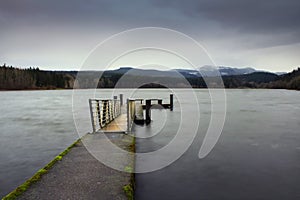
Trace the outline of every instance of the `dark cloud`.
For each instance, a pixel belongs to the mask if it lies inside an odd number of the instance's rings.
[[[1,2],[0,11],[2,18],[7,16],[7,20],[14,21],[24,21],[28,20],[39,21],[55,21],[60,22],[60,20],[75,23],[93,23],[99,21],[134,24],[140,25],[152,23],[164,26],[167,21],[171,22],[175,20],[182,19],[178,21],[186,20],[187,25],[193,26],[196,21],[203,23],[204,19],[214,21],[218,23],[225,29],[236,29],[237,31],[254,33],[285,32],[300,30],[300,0],[196,0],[191,1],[173,0],[133,0],[129,1],[119,0],[100,0],[102,1],[90,0],[85,1],[79,0],[56,0],[48,1],[26,0],[19,1],[17,0],[5,0]]]
[[[59,35],[63,38],[71,34],[76,38],[76,34],[95,35],[105,32],[115,33],[127,29],[144,26],[158,26],[175,29],[183,32],[203,41],[214,41],[214,43],[227,39],[229,44],[223,43],[230,48],[243,49],[268,48],[272,47],[296,44],[300,42],[300,0],[191,0],[184,1],[180,0],[133,0],[129,1],[123,0],[54,0],[50,1],[28,0],[2,0],[0,3],[0,41],[2,45],[6,45],[13,49],[13,37],[18,41],[22,40],[22,37],[16,33],[25,32],[32,35],[30,38],[41,35],[45,38]],[[44,46],[53,45],[50,43]],[[39,45],[43,46],[44,42]]]
[[[300,0],[233,0],[200,0],[191,1],[169,0],[161,1],[157,0],[153,2],[154,5],[166,8],[172,8],[179,11],[188,18],[192,26],[203,26],[203,19],[207,20],[204,27],[209,28],[212,23],[216,23],[220,26],[219,32],[224,32],[228,31],[233,32],[240,36],[243,34],[248,35],[254,35],[255,41],[248,45],[250,47],[256,46],[267,47],[283,45],[287,45],[300,42]],[[257,35],[262,35],[263,37],[259,38]],[[214,34],[215,29],[210,33]]]
[[[214,20],[222,25],[223,27],[234,28],[245,31],[249,31],[253,32],[260,31],[272,32],[277,31],[288,31],[296,29],[300,29],[300,0],[263,0],[265,1],[257,0],[199,0],[192,1],[168,0],[163,1],[156,1],[155,5],[167,7],[171,6],[175,9],[180,10],[185,14],[193,18],[198,18],[205,17]]]

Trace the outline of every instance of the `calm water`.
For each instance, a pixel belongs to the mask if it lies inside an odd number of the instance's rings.
[[[221,136],[217,144],[211,153],[203,159],[198,159],[198,153],[208,126],[209,120],[211,115],[209,98],[206,92],[202,90],[197,92],[200,108],[200,125],[195,139],[192,145],[185,154],[169,166],[158,171],[144,174],[136,174],[136,198],[144,200],[157,199],[226,199],[230,200],[235,199],[300,199],[300,92],[281,90],[227,90],[227,115],[225,125]],[[177,125],[168,121],[169,128],[164,129],[164,134],[159,134],[147,139],[137,139],[137,152],[147,152],[156,150],[166,145],[173,138],[175,130],[170,127]],[[195,106],[189,104],[189,94],[181,106],[193,113]],[[136,131],[141,135],[149,135],[148,131],[143,127],[136,127]],[[152,127],[160,126],[160,121],[154,119]],[[176,106],[173,115],[181,115]],[[143,165],[151,164],[152,160],[144,160]],[[160,111],[156,111],[156,116],[160,116]],[[190,118],[191,122],[196,119]]]
[[[200,125],[195,139],[192,145],[181,158],[167,167],[155,172],[136,175],[137,182],[136,199],[300,199],[300,92],[281,90],[227,90],[227,116],[223,132],[217,144],[209,156],[201,160],[198,159],[198,153],[210,119],[211,113],[209,96],[206,90],[197,90],[196,94],[198,98],[200,109]],[[30,177],[40,168],[79,137],[76,131],[76,125],[80,136],[91,130],[87,99],[93,95],[93,90],[78,90],[72,100],[72,90],[61,90],[59,91],[24,91],[0,92],[0,135],[1,139],[0,154],[0,196],[3,196]],[[174,92],[186,96],[185,100],[179,103],[175,100],[175,108],[173,112],[165,110],[152,110],[153,123],[149,126],[135,126],[136,132],[139,137],[146,137],[137,140],[137,152],[150,152],[161,148],[172,140],[181,115],[181,109],[187,112],[196,112],[195,105],[191,104],[190,91],[178,90]],[[167,100],[170,90],[140,90],[132,96],[139,97],[161,97]],[[112,90],[97,90],[96,97],[112,97]],[[123,93],[126,99],[133,91],[128,90],[121,90],[114,93]],[[141,163],[135,163],[139,166],[151,161],[145,160]],[[185,128],[190,126],[185,123]]]

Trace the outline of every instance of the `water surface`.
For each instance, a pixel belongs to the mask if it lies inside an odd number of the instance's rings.
[[[136,175],[137,182],[136,199],[300,199],[300,193],[300,93],[296,91],[278,90],[227,90],[227,116],[223,132],[217,144],[211,153],[205,159],[199,160],[198,153],[211,116],[210,101],[209,96],[206,90],[196,90],[200,108],[200,123],[196,138],[192,145],[184,155],[171,165],[158,171],[144,174]],[[0,154],[0,196],[3,196],[30,177],[61,151],[79,138],[73,118],[75,115],[75,120],[80,136],[91,130],[87,98],[91,97],[92,90],[79,90],[72,100],[72,90],[57,90],[55,91],[20,91],[0,92],[0,135],[1,139]],[[166,110],[152,110],[153,123],[149,126],[135,126],[137,136],[146,138],[137,140],[137,152],[148,152],[162,148],[173,139],[180,119],[182,109],[188,112],[196,112],[195,105],[190,103],[190,92],[183,90],[174,91],[187,96],[180,104],[175,99],[175,107],[173,112]],[[136,97],[162,97],[164,101],[168,101],[170,90],[141,90],[133,95]],[[112,97],[112,90],[97,90],[96,97]],[[121,90],[114,93],[123,93],[126,98],[131,94],[132,90]],[[72,102],[76,104],[72,110]],[[151,161],[145,160],[143,164]],[[188,130],[186,134],[191,134]],[[184,126],[189,127],[188,123]]]
[[[209,97],[205,91],[199,89],[197,93],[201,113],[200,124],[197,136],[192,145],[184,155],[166,168],[154,172],[136,175],[136,199],[148,200],[153,199],[208,199],[212,200],[225,199],[231,200],[236,199],[300,199],[300,93],[295,91],[277,90],[227,90],[227,115],[225,125],[219,141],[211,153],[203,159],[198,159],[198,153],[208,126],[211,113]],[[146,139],[137,139],[137,152],[143,152],[154,151],[164,146],[173,138],[174,130],[166,128],[163,135],[159,135]],[[180,105],[193,113],[194,107],[187,102]],[[142,127],[136,127],[136,131],[141,135],[149,133]],[[160,122],[154,119],[152,126],[159,126]],[[149,164],[150,160],[144,160],[143,166]],[[175,106],[174,115],[180,114]],[[154,111],[159,116],[159,111]],[[190,118],[191,122],[196,119]]]

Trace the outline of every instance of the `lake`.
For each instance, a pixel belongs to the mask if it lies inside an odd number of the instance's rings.
[[[138,152],[143,153],[158,150],[170,143],[175,136],[184,111],[191,114],[185,116],[183,127],[187,135],[195,131],[189,129],[195,121],[199,123],[193,143],[181,157],[166,167],[154,172],[136,174],[136,199],[300,199],[300,92],[284,90],[258,90],[242,89],[226,90],[227,100],[227,115],[222,133],[215,147],[205,158],[199,159],[198,154],[211,118],[211,103],[209,95],[206,89],[194,90],[199,105],[194,104],[191,90],[176,89],[172,93],[185,97],[179,101],[175,99],[175,106],[173,111],[165,110],[152,110],[152,116],[153,122],[148,126],[135,126],[134,130],[138,137],[136,147]],[[1,139],[0,154],[0,196],[3,196],[32,176],[37,171],[78,138],[86,133],[91,131],[91,127],[87,99],[94,96],[104,98],[123,93],[125,97],[147,97],[162,98],[168,102],[170,91],[165,89],[115,90],[77,90],[73,96],[73,90],[25,91],[7,91],[0,92],[1,103],[0,108],[0,135]],[[153,160],[137,160],[136,167],[150,165]],[[192,118],[199,113],[200,119]]]

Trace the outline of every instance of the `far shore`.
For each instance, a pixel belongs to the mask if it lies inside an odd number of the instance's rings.
[[[94,88],[75,88],[77,89],[71,88],[31,88],[29,89],[0,89],[0,92],[15,91],[39,91],[56,90],[81,90],[92,89],[96,89]],[[287,90],[300,91],[300,90],[296,89],[280,88],[254,88],[240,87],[238,88],[208,88],[211,89],[217,89],[234,90],[241,89],[258,90]],[[135,88],[95,88],[98,89],[137,89]],[[138,88],[141,89],[169,89],[167,88],[160,87],[154,88],[156,87],[150,88],[146,87],[148,88]],[[207,88],[181,88],[177,87],[179,88],[172,88],[175,89],[209,89]]]

